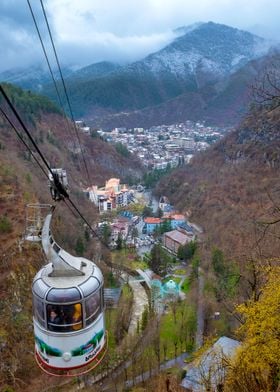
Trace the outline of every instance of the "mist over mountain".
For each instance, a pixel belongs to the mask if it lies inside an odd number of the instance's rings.
[[[193,119],[206,119],[214,123],[221,123],[218,115],[208,115],[207,110],[209,104],[214,110],[219,108],[213,103],[213,99],[219,96],[230,83],[229,78],[249,62],[267,52],[269,44],[266,40],[243,31],[226,26],[210,22],[196,25],[191,28],[183,35],[175,39],[172,43],[161,50],[148,56],[144,59],[120,68],[99,78],[88,76],[83,80],[75,80],[70,76],[67,80],[71,98],[76,115],[85,117],[100,126],[114,126],[114,121],[118,121],[116,126],[126,125],[135,126],[148,126],[161,123],[162,115],[166,123],[188,119],[190,114]],[[55,100],[52,89],[48,87],[43,91]],[[240,114],[229,118],[229,123],[233,123],[240,118]],[[178,110],[175,102],[178,98],[179,104]],[[172,118],[164,114],[172,112]],[[234,108],[236,101],[230,105]]]
[[[48,84],[52,82],[52,78],[50,73],[48,69],[44,66],[36,65],[37,66],[26,68],[17,68],[2,72],[0,75],[0,80],[5,82],[14,84],[24,89],[30,89],[36,92],[42,91],[43,85]],[[63,67],[63,73],[66,77],[73,72],[70,67]],[[59,70],[53,70],[53,72],[55,79],[59,78]]]
[[[240,108],[244,104],[244,99],[238,100],[247,95],[247,85],[243,82],[241,70],[251,61],[267,53],[269,47],[271,43],[264,39],[247,32],[223,25],[209,22],[196,24],[178,29],[179,36],[171,44],[139,61],[123,66],[108,62],[102,62],[90,65],[76,71],[66,69],[65,76],[69,93],[75,116],[86,118],[98,126],[106,127],[127,125],[132,126],[148,126],[158,124],[163,122],[168,123],[189,119],[198,120],[205,120],[218,125],[225,123],[220,113],[220,103],[225,106],[228,124],[235,124],[246,110]],[[25,88],[38,89],[55,101],[57,98],[49,76],[39,71],[30,70],[19,74],[15,72],[1,74],[0,79],[7,80],[18,84]]]

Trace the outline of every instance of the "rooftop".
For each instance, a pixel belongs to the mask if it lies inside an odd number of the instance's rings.
[[[183,245],[189,240],[189,237],[185,234],[177,230],[173,230],[169,232],[166,232],[164,235],[170,238],[174,241],[179,243]]]
[[[207,391],[204,380],[208,379],[211,383],[212,390],[217,390],[217,386],[221,383],[224,378],[226,369],[224,365],[225,361],[233,357],[237,349],[242,344],[238,341],[224,336],[218,339],[215,344],[204,353],[200,359],[198,364],[189,364],[186,368],[187,372],[186,376],[183,380],[181,385],[185,388],[194,392],[200,392]]]
[[[162,223],[162,220],[159,218],[150,217],[146,217],[145,219],[144,217],[144,222],[148,224],[158,224]]]
[[[180,220],[185,220],[185,218],[183,214],[175,214],[171,216],[171,219]]]

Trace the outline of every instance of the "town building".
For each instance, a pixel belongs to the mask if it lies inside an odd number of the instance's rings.
[[[146,217],[145,219],[144,217],[144,222],[143,233],[150,234],[154,233],[157,228],[159,228],[163,221],[162,219],[153,217]]]
[[[163,211],[165,211],[165,208],[170,206],[170,203],[167,197],[165,196],[161,196],[159,200],[159,208]]]
[[[184,369],[186,372],[186,376],[182,381],[181,386],[188,391],[199,392],[206,392],[210,390],[214,392],[222,391],[228,368],[228,364],[234,356],[241,345],[241,342],[224,336],[222,336],[195,362],[188,364]]]
[[[185,233],[176,229],[171,231],[170,231],[163,234],[163,246],[169,251],[177,255],[178,250],[180,246],[184,246],[192,240],[192,237],[189,236]]]
[[[119,236],[124,240],[126,239],[128,235],[129,229],[131,225],[132,224],[130,220],[126,218],[119,218],[115,220],[114,221],[111,225],[111,240],[115,242],[116,242]]]
[[[94,185],[86,189],[86,192],[88,192],[89,198],[98,208],[100,213],[113,210],[122,207],[127,206],[133,199],[133,191],[128,189],[125,185],[120,185],[120,179],[112,178],[105,182],[105,187],[98,188],[98,186]]]
[[[181,214],[173,214],[167,213],[169,214],[164,214],[163,218],[165,219],[169,219],[171,224],[171,228],[174,229],[176,229],[178,226],[186,224],[185,223],[185,216]]]

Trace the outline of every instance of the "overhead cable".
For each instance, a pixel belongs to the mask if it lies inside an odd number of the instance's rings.
[[[67,206],[73,214],[72,208],[68,205],[70,204],[90,230],[99,240],[105,247],[109,249],[108,245],[104,241],[99,235],[92,227],[91,225],[79,210],[75,204],[70,198],[68,194],[59,180],[56,181],[57,177],[53,172],[50,166],[45,158],[43,154],[40,150],[32,136],[23,122],[20,116],[14,107],[12,103],[3,89],[2,85],[0,85],[0,90],[9,106],[12,111],[19,122],[23,129],[45,165],[51,174],[55,182],[55,185],[60,193],[64,196],[64,201]],[[16,131],[16,127],[13,126],[11,121],[8,118],[3,110],[1,108],[1,112],[5,115],[4,116]],[[39,161],[34,157],[39,166],[46,176],[48,177],[48,175],[42,167]],[[29,150],[31,152],[30,148],[26,143],[20,135],[20,139]],[[19,135],[18,131],[15,132]]]
[[[1,107],[0,110],[3,116],[14,130],[16,133],[18,137],[28,150],[40,168],[46,177],[49,178],[48,175],[48,174],[42,166],[41,164],[33,152],[19,132],[16,127],[13,123],[9,118],[5,112]]]
[[[48,66],[49,71],[51,75],[52,79],[56,92],[59,102],[59,104],[62,110],[65,119],[67,123],[67,127],[70,135],[72,136],[67,118],[64,108],[64,107],[58,88],[57,83],[55,79],[53,71],[51,67],[47,52],[37,23],[33,10],[31,5],[30,0],[27,0],[28,5],[31,13],[34,24],[39,38],[44,55]]]
[[[32,136],[23,122],[20,116],[16,110],[14,106],[7,95],[2,86],[1,84],[0,86],[0,90],[6,101],[8,105],[19,122],[34,147],[44,163],[52,175],[52,170],[49,164],[45,158],[44,157],[34,140]]]
[[[39,148],[36,143],[31,134],[28,130],[16,109],[4,90],[1,84],[0,85],[0,91],[4,97],[8,105],[17,119],[26,134],[45,165],[50,173],[51,173],[54,183],[55,186],[60,193],[62,195],[66,198],[70,197],[69,196],[66,190],[61,183],[53,171]]]
[[[47,27],[49,35],[52,45],[60,75],[64,91],[69,109],[69,110],[73,124],[78,141],[81,152],[83,158],[83,162],[85,167],[86,172],[89,186],[91,185],[91,182],[89,172],[86,161],[84,156],[82,146],[81,148],[81,143],[79,135],[76,124],[75,122],[73,113],[65,83],[57,53],[54,43],[48,20],[42,0],[40,0],[41,7],[43,12]]]

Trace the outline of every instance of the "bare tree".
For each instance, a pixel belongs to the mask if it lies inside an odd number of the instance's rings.
[[[252,93],[254,100],[257,104],[262,106],[269,107],[273,110],[280,106],[280,58],[279,54],[275,54],[272,61],[270,65],[266,66],[265,68],[258,77],[252,87]]]

